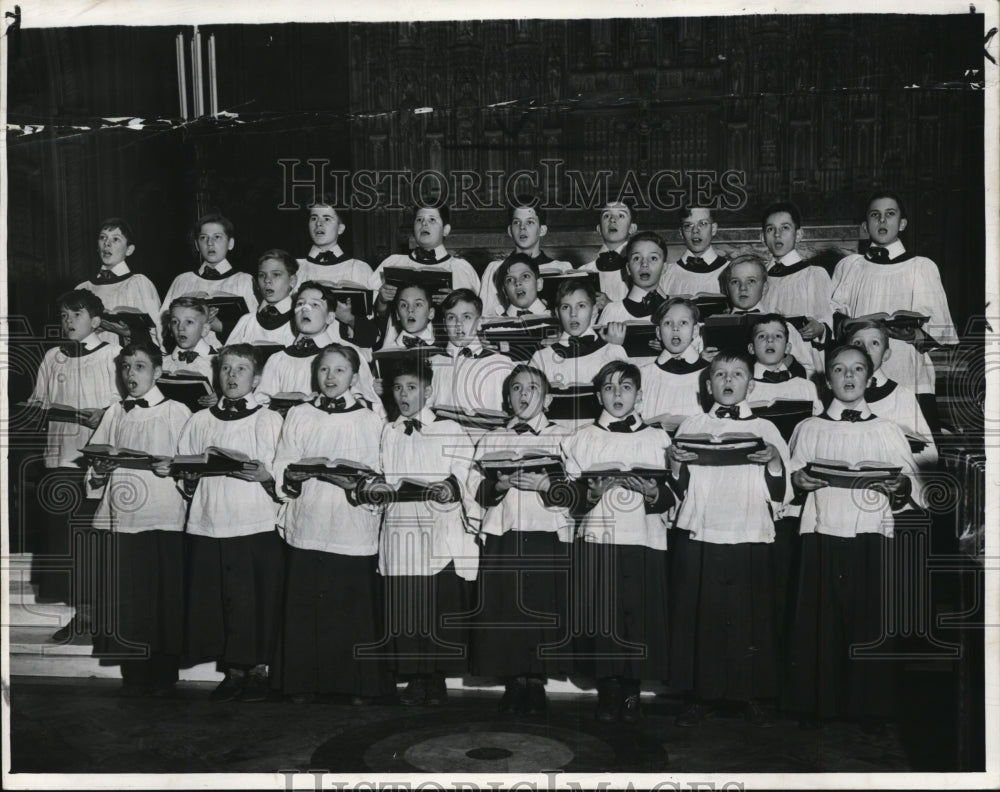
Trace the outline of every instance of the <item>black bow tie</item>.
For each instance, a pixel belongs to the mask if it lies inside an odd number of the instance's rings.
[[[622,420],[610,422],[607,426],[608,431],[620,433],[628,433],[632,431],[632,427],[636,424],[636,419],[634,415],[629,415],[628,417]]]
[[[690,363],[680,356],[674,356],[661,363],[660,361],[656,363],[657,367],[664,372],[677,375],[693,373],[694,371],[698,371],[705,367],[704,363],[700,358]]]
[[[328,250],[319,252],[316,256],[307,256],[307,260],[312,263],[322,265],[338,263],[341,261],[346,260],[346,255],[338,255],[331,251]]]
[[[94,279],[94,283],[104,283],[112,280],[116,277],[110,269],[102,268],[98,273]]]
[[[318,347],[315,341],[309,337],[301,337],[295,341],[292,347],[298,350],[318,350]]]
[[[718,418],[726,418],[726,417],[737,420],[740,420],[740,410],[738,406],[721,406],[716,409],[715,413]]]
[[[772,266],[768,270],[768,276],[781,276],[785,274],[788,267],[785,265],[775,260]]]
[[[422,428],[422,422],[418,419],[415,418],[411,419],[406,419],[402,422],[405,428],[404,434],[408,435],[412,435],[413,431],[417,429],[418,433]]]
[[[247,402],[245,398],[232,399],[228,398],[222,398],[222,409],[226,411],[238,412],[247,411]]]
[[[200,274],[200,277],[210,280],[220,280],[226,277],[227,274],[221,273],[211,266],[206,266]]]
[[[624,282],[627,278],[625,269],[626,261],[623,255],[616,251],[606,251],[599,254],[596,262],[596,266],[599,272],[619,272]]]
[[[416,336],[400,336],[399,340],[407,350],[426,345],[426,342],[422,339]]]
[[[518,308],[520,309],[516,309],[516,316],[519,317],[527,316],[532,314],[532,311],[528,309],[522,309]]]
[[[415,261],[419,263],[434,264],[437,262],[436,254],[435,250],[428,250],[420,248],[416,248],[410,251],[410,257]]]
[[[890,257],[887,249],[883,247],[875,245],[870,246],[865,254],[865,258],[870,261],[876,263],[889,263]]]
[[[323,410],[329,413],[340,411],[343,411],[346,407],[346,399],[343,397],[334,397],[320,396],[318,400],[318,406]]]
[[[459,356],[467,358],[474,358],[475,356],[469,347],[465,347],[459,352]]]
[[[269,316],[278,316],[280,312],[276,306],[272,304],[268,304],[263,308],[261,312]]]
[[[531,427],[527,422],[521,422],[516,424],[511,428],[515,433],[520,434],[530,433],[534,435],[538,435],[538,432]]]
[[[141,399],[125,399],[122,403],[123,408],[126,412],[130,412],[135,407],[145,408],[149,407],[148,401],[140,398]]]
[[[847,409],[842,410],[840,419],[841,421],[856,422],[863,420],[860,410]]]
[[[188,363],[194,362],[199,357],[199,353],[193,350],[177,350],[177,359],[183,362]]]
[[[554,345],[553,349],[565,357],[581,357],[586,355],[598,348],[601,344],[600,338],[593,336],[589,336],[585,337],[577,336],[569,336],[564,342],[560,342]]]
[[[85,350],[81,343],[71,341],[60,345],[59,349],[62,354],[68,357],[78,357],[82,355]]]
[[[751,314],[759,314],[761,309],[757,308],[745,309],[735,308],[731,308],[731,315],[737,316]]]
[[[761,381],[769,383],[784,383],[792,378],[791,372],[787,370],[781,371],[775,371],[765,370],[760,378]]]

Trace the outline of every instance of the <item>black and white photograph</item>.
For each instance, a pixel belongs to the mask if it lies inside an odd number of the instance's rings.
[[[651,5],[432,3],[115,2],[0,0],[1,252],[3,779],[4,788],[532,789],[991,788],[997,787],[998,449],[998,5],[965,2]]]

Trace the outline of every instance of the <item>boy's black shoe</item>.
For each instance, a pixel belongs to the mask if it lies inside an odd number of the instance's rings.
[[[698,702],[694,702],[675,718],[675,725],[684,728],[693,727],[701,724],[710,713],[711,709],[705,704]]]
[[[620,680],[616,678],[607,678],[599,681],[598,692],[599,697],[596,716],[598,720],[606,722],[616,721],[619,717],[621,710],[624,696]]]
[[[764,709],[758,701],[752,699],[746,702],[744,716],[747,722],[754,726],[762,728],[772,727],[774,724],[774,720],[768,711]]]
[[[505,691],[499,702],[498,708],[500,715],[511,715],[523,712],[526,694],[525,680],[522,676],[508,681],[505,686]]]
[[[441,673],[435,673],[430,676],[427,682],[426,704],[430,706],[441,706],[446,703],[448,698],[445,675]]]
[[[243,691],[246,681],[246,673],[241,669],[228,669],[225,678],[210,695],[210,700],[217,702],[229,702],[238,698]]]
[[[241,697],[242,702],[251,703],[265,701],[267,700],[269,691],[269,681],[266,666],[256,666],[248,673]]]
[[[545,689],[543,681],[537,678],[528,678],[524,706],[524,713],[529,716],[536,716],[544,714],[547,708],[547,702]]]
[[[622,707],[622,720],[627,723],[635,723],[641,718],[640,685],[636,682],[630,682],[625,685]]]
[[[416,706],[425,704],[427,699],[427,678],[424,676],[414,676],[410,680],[399,698],[400,703],[405,706]]]

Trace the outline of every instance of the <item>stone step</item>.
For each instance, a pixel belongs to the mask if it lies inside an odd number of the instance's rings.
[[[21,626],[31,626],[48,627],[52,632],[67,624],[74,614],[74,607],[63,603],[36,603],[35,598],[35,591],[29,588],[28,590],[12,591],[8,599],[9,607],[6,618],[7,623],[12,627]]]

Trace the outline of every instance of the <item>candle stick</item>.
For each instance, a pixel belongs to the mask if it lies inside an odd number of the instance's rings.
[[[178,33],[176,37],[175,44],[177,64],[177,73],[179,97],[179,107],[181,119],[187,120],[188,116],[187,93],[186,60],[184,49],[183,33]]]

